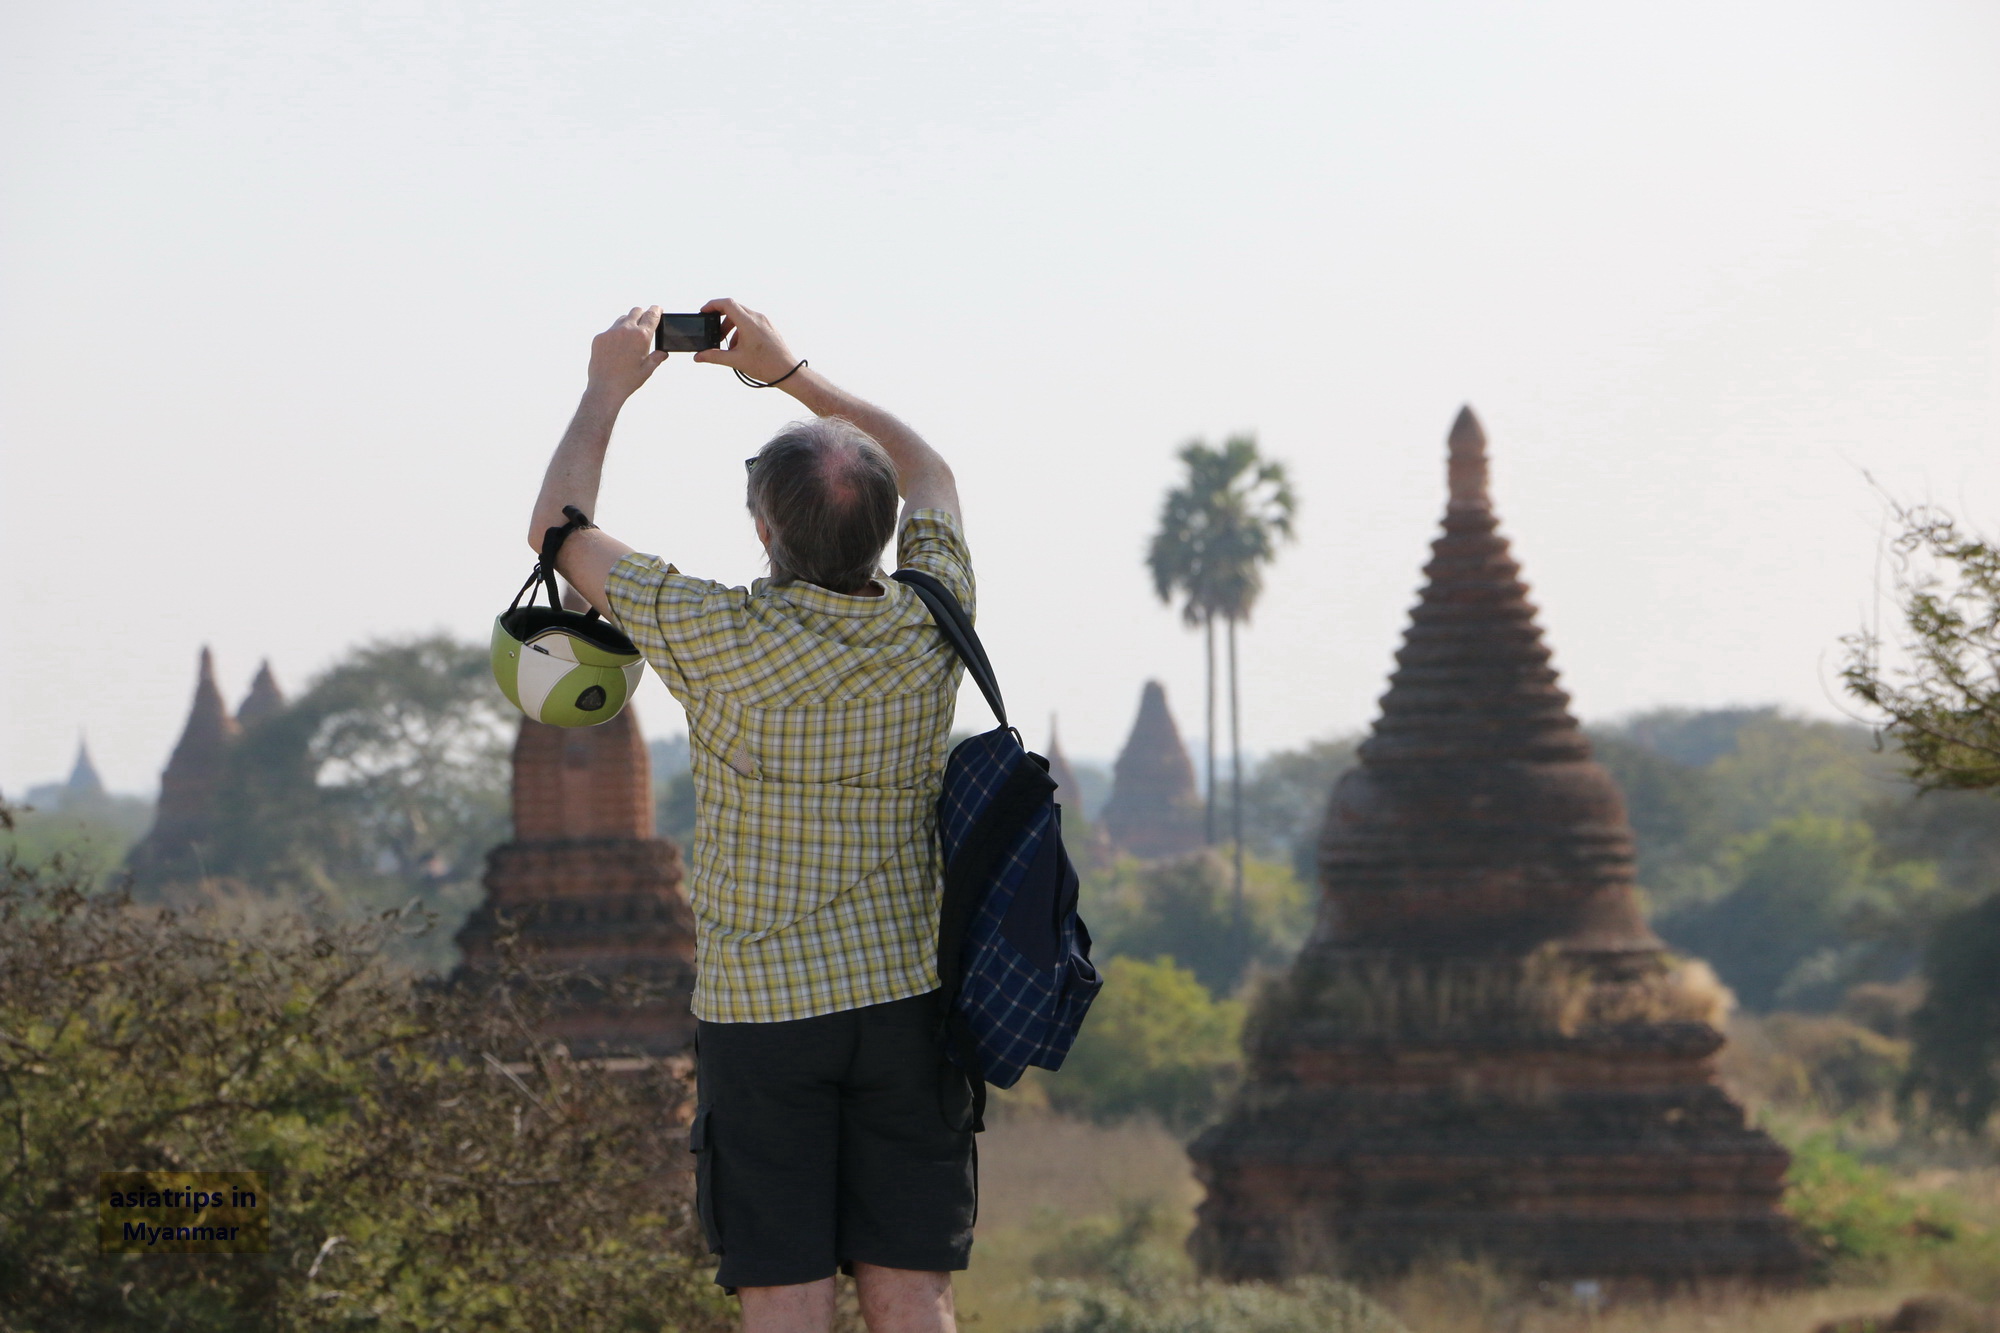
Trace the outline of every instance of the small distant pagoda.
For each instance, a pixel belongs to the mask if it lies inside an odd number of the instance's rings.
[[[1723,993],[1703,966],[1674,961],[1644,923],[1633,884],[1633,840],[1621,794],[1574,721],[1488,497],[1484,433],[1468,409],[1450,432],[1450,504],[1380,717],[1353,770],[1335,787],[1321,838],[1321,919],[1291,973],[1262,998],[1246,1039],[1248,1080],[1230,1112],[1190,1148],[1207,1192],[1191,1247],[1204,1270],[1238,1280],[1330,1269],[1360,1274],[1392,1272],[1426,1258],[1478,1253],[1532,1276],[1654,1287],[1708,1278],[1788,1281],[1800,1275],[1804,1254],[1777,1206],[1789,1158],[1716,1083]]]
[[[528,964],[573,974],[578,980],[550,1024],[549,1035],[562,1038],[577,1055],[672,1054],[685,1047],[693,1035],[694,922],[683,891],[680,852],[672,841],[655,836],[650,762],[633,707],[594,727],[558,728],[523,718],[513,753],[513,840],[489,853],[485,899],[456,937],[464,956],[460,978],[493,973],[501,964],[502,940],[512,935]],[[642,982],[648,993],[642,1004],[618,993],[621,982]]]
[[[200,654],[197,682],[188,720],[161,776],[160,792],[153,826],[129,854],[127,863],[137,882],[147,888],[197,883],[210,877],[205,855],[218,825],[223,790],[228,778],[231,753],[246,728],[282,711],[287,703],[267,660],[262,665],[250,691],[234,716],[228,712],[217,683],[212,652],[205,645]]]
[[[61,806],[81,805],[101,800],[106,794],[106,789],[89,753],[86,741],[80,739],[75,761],[58,799]]]
[[[237,710],[236,719],[239,727],[247,729],[283,712],[287,702],[268,661],[262,662],[249,691]]]
[[[1112,793],[1098,819],[1115,848],[1145,860],[1189,855],[1204,846],[1203,811],[1191,761],[1168,706],[1163,686],[1157,681],[1145,682],[1139,712],[1127,742],[1115,763]]]
[[[136,878],[147,886],[191,882],[206,878],[203,856],[217,825],[219,799],[226,779],[230,750],[240,734],[240,725],[228,712],[217,684],[212,653],[206,645],[201,650],[195,692],[188,720],[162,774],[154,825],[132,851],[127,861]]]

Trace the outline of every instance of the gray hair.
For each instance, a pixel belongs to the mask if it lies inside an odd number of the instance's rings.
[[[845,595],[861,592],[875,573],[882,550],[893,536],[899,496],[895,466],[884,449],[869,435],[843,418],[821,418],[789,424],[759,450],[748,475],[747,500],[749,511],[766,523],[773,583],[805,581]]]

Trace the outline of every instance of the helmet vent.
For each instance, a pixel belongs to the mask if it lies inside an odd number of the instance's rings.
[[[607,697],[606,692],[602,686],[593,684],[578,695],[575,706],[582,711],[588,712],[598,710],[605,705]]]

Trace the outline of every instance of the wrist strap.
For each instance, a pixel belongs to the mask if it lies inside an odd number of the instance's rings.
[[[760,381],[746,375],[740,369],[734,372],[741,383],[749,387],[760,389],[774,387],[782,383],[808,364],[807,359],[802,359],[784,374],[770,381]]]
[[[567,521],[563,525],[546,528],[541,551],[541,558],[529,580],[529,587],[539,580],[545,583],[551,609],[560,609],[562,605],[556,581],[556,562],[561,548],[569,536],[575,531],[594,528],[595,524],[577,506],[567,505],[562,509]],[[587,613],[590,618],[595,618],[597,613],[594,607]]]

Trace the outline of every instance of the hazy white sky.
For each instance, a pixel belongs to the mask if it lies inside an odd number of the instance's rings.
[[[200,645],[213,643],[232,700],[266,654],[294,691],[354,641],[442,627],[479,640],[531,563],[519,535],[541,468],[579,389],[587,337],[630,305],[735,295],[772,313],[813,365],[908,417],[951,457],[961,479],[995,665],[1032,742],[1057,710],[1072,754],[1114,753],[1148,675],[1161,677],[1190,732],[1199,724],[1200,646],[1152,596],[1140,559],[1179,442],[1247,427],[1295,470],[1303,512],[1245,645],[1246,741],[1262,751],[1369,722],[1443,502],[1443,435],[1461,402],[1473,403],[1494,442],[1496,496],[1581,714],[1752,701],[1829,712],[1838,637],[1871,614],[1883,508],[1868,483],[2000,521],[2000,5],[1965,3],[1097,3],[302,3],[190,0],[172,6],[84,2],[0,10],[0,476],[13,622],[0,650],[0,791],[61,775],[82,728],[114,787],[149,788],[179,730]],[[607,529],[694,572],[745,583],[760,571],[741,503],[742,462],[791,405],[676,357],[627,410],[598,516]],[[637,704],[649,733],[679,730],[678,708],[651,682]]]

